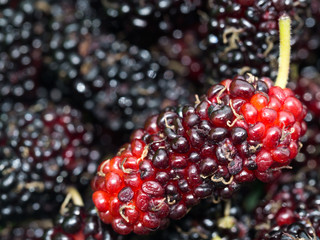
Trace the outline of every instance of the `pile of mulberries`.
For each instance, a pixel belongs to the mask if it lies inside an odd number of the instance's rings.
[[[58,239],[137,240],[141,239],[200,240],[320,239],[320,187],[319,182],[320,152],[320,4],[318,0],[114,0],[0,0],[0,239],[21,240]]]

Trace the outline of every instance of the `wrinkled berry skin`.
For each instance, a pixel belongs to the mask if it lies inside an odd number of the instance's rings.
[[[181,106],[175,109],[171,108],[149,118],[146,122],[144,129],[136,130],[131,137],[131,142],[123,146],[115,157],[104,161],[99,167],[97,176],[92,182],[92,187],[94,191],[93,200],[103,222],[112,224],[114,230],[121,234],[127,234],[133,231],[138,234],[145,234],[154,229],[163,228],[168,224],[169,219],[180,219],[186,214],[189,208],[197,204],[200,200],[213,194],[223,198],[229,198],[234,191],[238,189],[241,183],[251,181],[257,178],[265,182],[270,181],[280,174],[282,168],[287,167],[298,152],[300,136],[304,134],[306,128],[303,120],[307,110],[295,97],[291,90],[272,86],[271,80],[266,78],[259,79],[249,74],[224,81],[220,84],[212,86],[204,96],[192,106]]]

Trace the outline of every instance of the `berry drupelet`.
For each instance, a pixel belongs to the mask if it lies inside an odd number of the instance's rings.
[[[148,119],[143,130],[138,130],[132,135],[131,143],[124,146],[116,157],[102,163],[98,170],[98,175],[94,180],[92,184],[95,191],[93,198],[102,219],[105,223],[112,223],[115,230],[123,234],[133,231],[137,233],[142,233],[166,224],[166,218],[179,219],[185,215],[188,208],[198,203],[199,199],[209,196],[213,193],[223,197],[229,197],[236,188],[243,182],[251,181],[257,178],[263,181],[268,181],[280,173],[280,169],[288,165],[298,152],[298,138],[305,130],[303,119],[305,114],[301,103],[295,98],[290,90],[277,87],[268,87],[266,83],[257,79],[250,84],[249,79],[240,76],[232,80],[227,80],[221,84],[213,86],[205,97],[194,106],[186,106],[176,110],[170,109]]]
[[[296,80],[289,83],[288,85],[294,92],[299,100],[307,106],[308,112],[305,118],[308,128],[306,133],[301,139],[302,147],[299,153],[293,162],[294,169],[298,171],[302,167],[307,167],[312,169],[316,166],[319,166],[320,161],[320,129],[319,125],[320,109],[320,77],[319,73],[314,66],[309,66],[302,69],[300,75]]]
[[[56,218],[52,227],[47,230],[44,237],[41,239],[48,240],[58,240],[62,239],[71,240],[85,239],[106,240],[118,240],[122,239],[120,235],[115,234],[112,230],[107,227],[102,225],[98,216],[95,208],[92,207],[88,209],[85,209],[84,204],[78,192],[72,188],[68,188],[68,194],[64,202],[61,207],[60,212]],[[72,203],[68,202],[72,199]]]
[[[159,114],[151,116],[146,122],[144,128],[137,130],[132,134],[130,143],[124,145],[115,157],[105,160],[98,168],[98,175],[92,180],[93,200],[103,222],[112,224],[114,230],[122,234],[127,234],[132,231],[138,234],[145,234],[152,230],[166,227],[170,219],[180,219],[186,214],[189,208],[199,203],[200,199],[213,195],[224,198],[229,198],[232,194],[242,183],[252,181],[257,178],[266,182],[271,180],[280,174],[282,168],[287,168],[291,160],[297,155],[299,148],[299,139],[307,129],[304,120],[306,110],[290,89],[273,86],[271,80],[267,78],[258,78],[248,74],[244,76],[238,76],[233,79],[227,79],[209,89],[206,96],[196,100],[195,104],[166,109]],[[288,74],[290,54],[290,20],[286,15],[280,18],[280,29],[282,42],[280,64],[277,85],[285,86]]]
[[[48,4],[45,0],[22,0],[17,5],[16,1],[10,1],[9,6],[1,7],[0,14],[1,21],[0,22],[0,98],[9,96],[19,98],[24,100],[36,97],[36,90],[39,83],[39,74],[41,67],[43,50],[48,36],[46,29],[46,25],[49,19]]]
[[[317,166],[319,166],[320,160],[320,129],[319,125],[320,109],[320,97],[319,93],[320,89],[320,76],[318,71],[313,67],[310,66],[302,69],[300,76],[296,81],[291,82],[288,85],[295,93],[298,98],[307,106],[308,112],[305,118],[308,128],[306,133],[301,139],[302,147],[299,153],[293,162],[293,165],[297,171],[302,167],[306,167],[312,169]]]
[[[303,68],[301,72],[300,77],[294,82],[290,82],[289,86],[303,103],[306,105],[310,114],[306,120],[311,125],[317,125],[320,117],[320,75],[318,71],[313,67],[309,66],[310,67]]]
[[[297,43],[303,34],[305,20],[310,7],[311,0],[294,0],[290,1],[276,0],[271,1],[267,0],[206,0],[206,9],[202,14],[208,25],[207,49],[207,68],[210,78],[217,81],[247,72],[250,72],[255,75],[264,76],[275,77],[277,72],[277,60],[279,55],[278,46],[279,37],[277,21],[282,14],[286,13],[293,19],[292,30],[292,40],[293,46],[297,46]],[[295,48],[292,54],[292,59],[296,59],[298,48]]]
[[[203,201],[192,209],[185,218],[179,221],[173,222],[167,230],[150,235],[149,239],[162,240],[160,239],[181,240],[200,240],[204,239],[221,240],[250,240],[249,234],[250,218],[243,210],[243,206],[241,206],[239,201],[225,201],[218,203],[209,198],[209,199]]]
[[[107,127],[113,131],[124,130],[130,130],[143,126],[143,120],[148,116],[155,113],[160,106],[164,107],[176,103],[178,99],[182,102],[188,102],[190,95],[191,83],[181,78],[173,70],[169,70],[156,61],[148,50],[142,49],[119,40],[115,35],[101,32],[100,20],[84,14],[74,14],[81,17],[70,20],[70,18],[64,19],[58,14],[51,27],[59,26],[59,28],[53,28],[53,36],[50,43],[51,49],[50,53],[46,58],[46,63],[52,78],[51,84],[47,84],[49,88],[53,86],[62,90],[66,97],[79,106],[83,107],[92,114]],[[81,10],[73,9],[76,13]],[[64,7],[61,11],[66,11]],[[66,13],[62,15],[68,16]]]
[[[0,106],[0,223],[15,219],[19,216],[27,217],[39,215],[44,212],[53,212],[61,200],[63,192],[68,184],[73,184],[82,190],[89,182],[96,170],[97,163],[101,157],[100,150],[93,145],[93,141],[95,132],[91,124],[84,123],[82,115],[79,111],[67,105],[54,105],[44,100],[40,100],[35,104],[28,106],[18,102],[3,101]]]
[[[263,204],[258,207],[255,212],[255,223],[256,235],[255,239],[307,239],[320,240],[320,212],[319,208],[320,190],[319,168],[308,171],[302,170],[296,175],[285,175],[271,185]]]

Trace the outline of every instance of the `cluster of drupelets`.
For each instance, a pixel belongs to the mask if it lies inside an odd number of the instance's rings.
[[[80,240],[88,239],[109,240],[137,240],[141,239],[200,240],[320,239],[320,76],[318,72],[320,68],[320,4],[318,0],[164,0],[160,1],[150,0],[0,0],[0,240],[27,240]]]

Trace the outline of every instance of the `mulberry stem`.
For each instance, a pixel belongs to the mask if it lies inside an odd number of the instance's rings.
[[[291,39],[291,20],[289,16],[285,14],[280,17],[279,22],[280,45],[280,55],[279,62],[278,75],[274,86],[278,86],[282,88],[285,88],[287,84],[289,75],[290,64],[291,46],[290,47]]]

